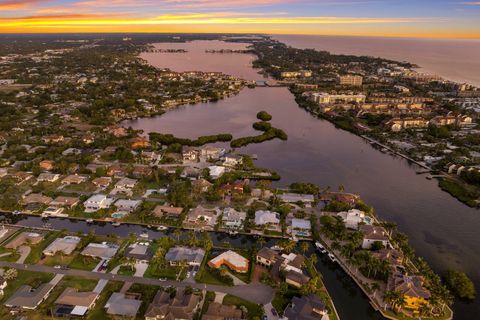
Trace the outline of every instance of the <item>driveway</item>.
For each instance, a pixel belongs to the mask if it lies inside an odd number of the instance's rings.
[[[272,312],[273,306],[270,302],[264,305],[265,316],[266,315],[268,320],[278,320],[279,318],[278,313],[276,317]]]
[[[252,284],[235,286],[231,287],[227,286],[202,284],[198,283],[186,283],[178,281],[161,281],[157,279],[130,276],[116,275],[109,273],[101,273],[74,269],[64,270],[42,265],[34,265],[13,263],[4,261],[0,261],[0,267],[7,267],[22,270],[59,274],[82,277],[93,279],[101,279],[137,283],[149,285],[179,287],[183,288],[189,286],[198,289],[224,293],[234,295],[246,300],[263,305],[270,302],[273,298],[275,290],[263,284]]]
[[[15,262],[18,263],[24,263],[24,262],[30,253],[31,252],[31,248],[28,246],[20,246],[17,250],[20,255],[19,259]]]

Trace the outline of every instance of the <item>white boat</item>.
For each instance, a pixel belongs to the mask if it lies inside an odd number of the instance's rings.
[[[148,238],[149,236],[147,232],[144,232],[140,234],[139,237],[142,238]]]
[[[90,218],[85,221],[88,223],[93,223],[93,219]]]
[[[231,235],[235,235],[238,234],[238,231],[229,231],[228,233]]]
[[[163,226],[161,225],[157,227],[157,230],[160,231],[164,231],[168,229],[166,226]]]
[[[113,222],[112,225],[116,227],[120,226],[122,224],[119,222]]]
[[[328,253],[328,256],[331,261],[335,263],[336,262],[337,262],[336,258],[332,253]]]
[[[319,242],[317,242],[319,241],[315,242],[315,246],[320,250],[325,249],[323,245]]]

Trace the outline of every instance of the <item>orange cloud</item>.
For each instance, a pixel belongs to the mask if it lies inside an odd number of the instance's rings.
[[[5,1],[1,1],[0,4],[0,10],[14,10],[26,8],[38,3],[42,2],[46,2],[48,0],[9,0]]]

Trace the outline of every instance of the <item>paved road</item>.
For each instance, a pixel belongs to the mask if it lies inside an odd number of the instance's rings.
[[[69,275],[95,279],[101,279],[128,282],[144,284],[149,285],[183,287],[189,286],[193,288],[224,293],[234,295],[249,301],[264,305],[268,303],[273,299],[274,293],[273,289],[265,285],[261,284],[243,285],[231,287],[226,286],[202,284],[200,283],[187,283],[176,281],[161,281],[157,279],[118,275],[107,273],[101,273],[74,269],[64,270],[42,265],[34,265],[20,264],[3,261],[0,261],[0,267],[6,267],[30,271]]]

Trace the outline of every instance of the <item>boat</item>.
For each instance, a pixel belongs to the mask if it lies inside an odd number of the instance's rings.
[[[111,224],[115,227],[117,227],[121,225],[121,223],[119,222],[114,222]]]
[[[319,242],[317,242],[319,241],[315,242],[315,246],[320,250],[325,249],[323,245]]]
[[[337,262],[336,258],[332,253],[328,253],[328,257],[331,261],[335,263],[336,262]]]
[[[144,231],[138,236],[141,238],[145,238],[145,239],[149,237],[148,233],[145,231]]]
[[[231,235],[235,235],[238,234],[238,231],[229,231],[228,233]]]
[[[90,224],[93,223],[93,219],[90,218],[85,221]]]
[[[157,227],[157,230],[160,231],[164,231],[168,229],[166,226],[161,225]]]

